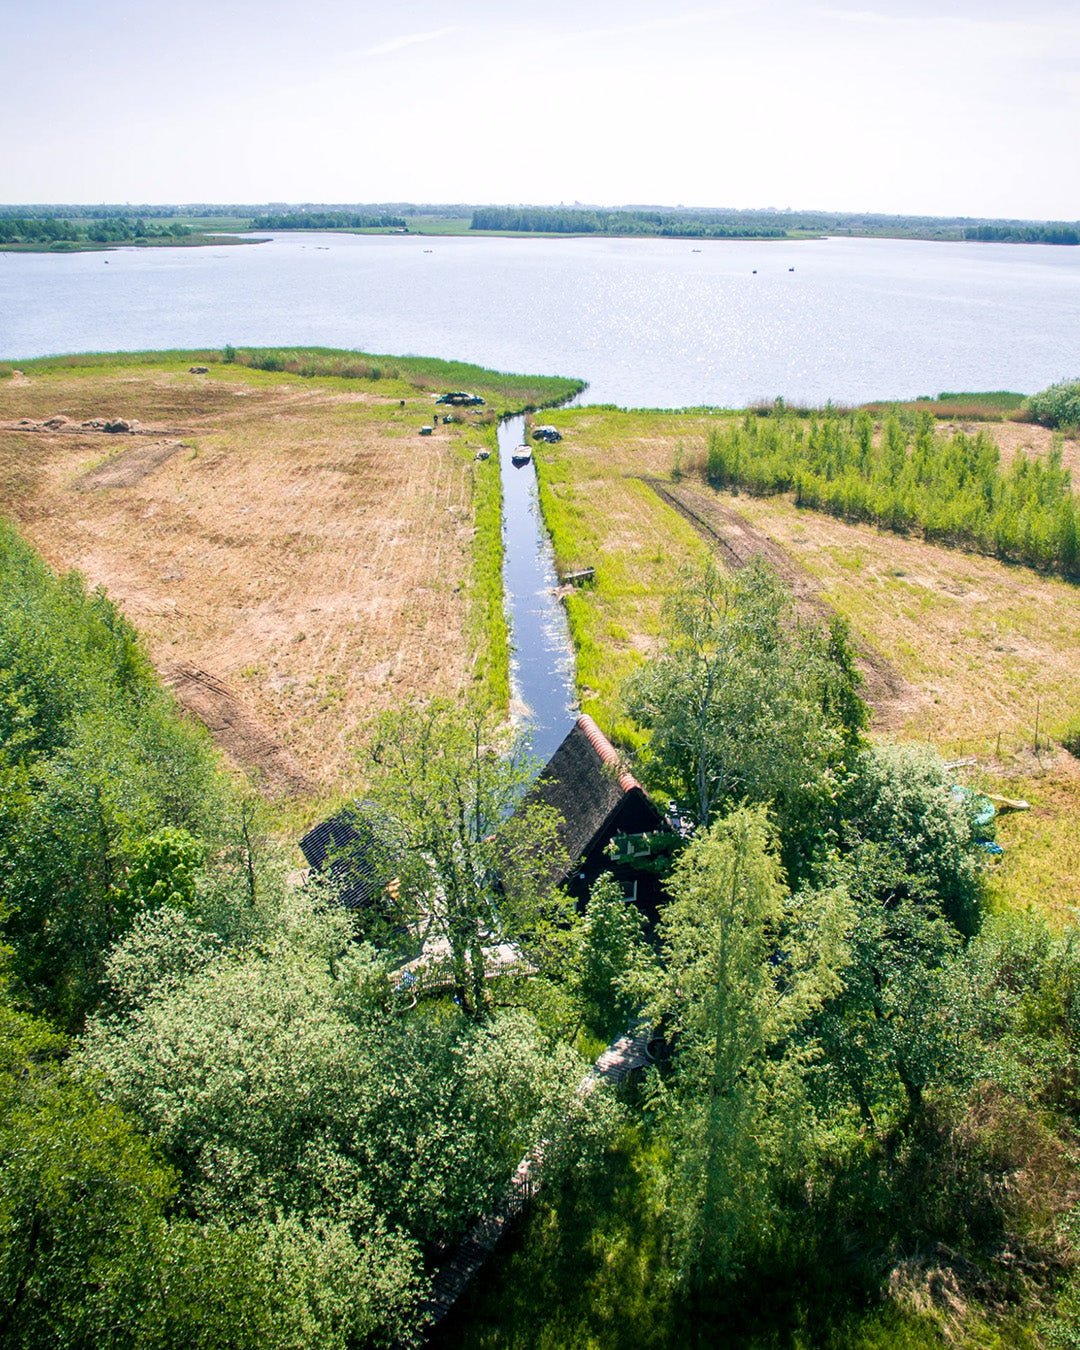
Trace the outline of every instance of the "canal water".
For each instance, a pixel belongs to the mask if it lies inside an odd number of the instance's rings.
[[[572,651],[565,612],[556,594],[558,582],[552,547],[540,511],[535,467],[532,461],[519,467],[512,463],[513,452],[526,441],[525,417],[504,418],[497,429],[503,494],[504,601],[511,632],[511,708],[514,719],[529,735],[532,751],[543,763],[548,760],[572,726],[577,714]]]

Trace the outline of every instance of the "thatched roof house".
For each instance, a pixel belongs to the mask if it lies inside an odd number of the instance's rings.
[[[571,867],[561,880],[579,901],[585,901],[590,886],[603,871],[610,871],[622,882],[626,895],[632,895],[646,912],[654,915],[660,892],[655,877],[614,860],[606,850],[615,836],[633,836],[669,829],[667,820],[631,774],[623,770],[617,753],[591,717],[583,714],[565,738],[526,797],[526,802],[538,801],[556,808],[562,817],[561,839],[571,860]]]

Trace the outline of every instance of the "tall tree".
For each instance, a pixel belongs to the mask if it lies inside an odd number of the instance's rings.
[[[625,691],[628,710],[650,733],[644,773],[691,811],[700,825],[708,825],[720,810],[740,802],[771,802],[780,824],[784,864],[796,876],[823,841],[817,837],[834,794],[837,772],[859,743],[859,730],[864,718],[848,637],[839,626],[827,636],[793,622],[791,595],[771,566],[761,559],[736,574],[723,571],[710,558],[701,569],[683,574],[665,609],[666,624],[660,651],[630,679]]]
[[[798,1164],[813,1117],[805,1098],[805,1074],[814,1052],[796,1034],[841,987],[840,972],[847,961],[851,910],[843,890],[792,894],[785,885],[765,807],[740,808],[697,835],[677,862],[669,887],[672,897],[659,922],[664,964],[652,997],[651,1016],[666,1023],[675,1041],[674,1077],[658,1103],[669,1132],[668,1186],[676,1265],[683,1275],[704,1278],[733,1271],[749,1232],[767,1230],[773,1206],[771,1179]]]
[[[400,863],[397,894],[404,918],[431,938],[441,939],[457,998],[470,1015],[482,1017],[488,1009],[487,979],[494,947],[501,943],[518,944],[525,963],[542,971],[565,953],[572,908],[555,890],[555,879],[565,873],[566,857],[557,835],[558,813],[538,802],[521,808],[522,796],[536,773],[520,737],[497,724],[485,709],[437,701],[390,710],[375,722],[366,751],[372,774],[371,796],[381,810]]]

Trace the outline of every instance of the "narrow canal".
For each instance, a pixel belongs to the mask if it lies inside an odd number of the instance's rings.
[[[504,419],[497,428],[503,496],[504,598],[511,635],[511,711],[515,721],[529,733],[533,753],[545,763],[571,728],[576,712],[573,654],[565,613],[555,591],[558,583],[552,547],[541,517],[534,463],[515,466],[511,458],[518,447],[525,444],[526,428],[523,415]]]

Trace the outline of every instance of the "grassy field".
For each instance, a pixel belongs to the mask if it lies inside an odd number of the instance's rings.
[[[633,741],[619,708],[618,685],[655,641],[664,588],[674,569],[707,547],[690,526],[639,479],[680,477],[779,546],[822,599],[850,620],[855,634],[902,678],[903,690],[876,709],[875,734],[934,743],[947,758],[975,758],[977,764],[959,771],[966,780],[1032,804],[1032,812],[1001,817],[997,831],[1007,851],[992,874],[992,892],[1000,902],[1062,915],[1080,898],[1076,813],[1080,806],[1080,770],[1057,743],[1080,713],[1080,587],[1026,568],[798,509],[789,498],[715,494],[693,476],[703,462],[704,440],[713,417],[706,413],[649,413],[582,408],[560,410],[543,417],[563,430],[564,440],[537,453],[543,501],[560,569],[596,564],[596,586],[571,593],[568,604],[578,655],[578,681],[584,704],[611,731]],[[984,424],[1007,454],[1048,448],[1051,436],[1041,428],[1004,421]]]
[[[91,586],[104,585],[140,630],[165,676],[193,669],[227,691],[212,710],[216,731],[240,764],[261,735],[287,750],[309,792],[295,810],[309,813],[352,783],[355,729],[371,714],[410,695],[478,689],[493,699],[506,699],[506,638],[499,590],[498,475],[493,461],[476,462],[475,451],[494,442],[489,411],[550,397],[557,383],[521,380],[445,363],[372,358],[380,378],[275,372],[212,359],[221,354],[184,352],[60,358],[24,363],[0,384],[0,477],[5,508],[54,568],[79,568]],[[418,428],[433,418],[432,388],[476,388],[490,405],[421,439]],[[93,417],[139,419],[138,435],[111,435],[79,425]],[[18,427],[21,418],[37,424],[60,414],[72,421],[66,430]],[[351,354],[306,353],[310,365],[327,370]],[[189,374],[191,364],[207,364],[208,374]]]

